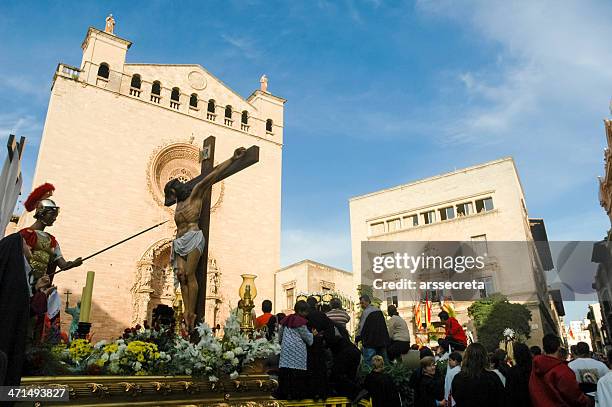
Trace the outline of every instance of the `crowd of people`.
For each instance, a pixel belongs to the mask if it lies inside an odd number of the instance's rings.
[[[423,366],[418,385],[434,386],[437,380],[435,359],[432,350],[425,348],[420,350],[410,343],[410,332],[404,319],[400,317],[395,305],[389,305],[387,309],[388,319],[381,310],[373,304],[367,295],[362,295],[360,299],[361,313],[353,342],[347,328],[350,318],[339,299],[335,298],[328,304],[318,304],[317,299],[312,296],[295,304],[294,313],[288,316],[271,314],[272,304],[265,300],[262,305],[263,314],[256,318],[256,328],[266,327],[268,338],[277,334],[281,349],[278,365],[279,386],[275,396],[281,399],[324,399],[333,395],[345,396],[354,401],[367,397],[371,398],[375,406],[399,406],[409,396],[400,392],[391,376],[385,372],[385,365],[401,362],[410,352],[414,352],[429,365]],[[457,320],[442,313],[447,335],[439,341],[451,350],[453,346],[464,350],[467,340]],[[433,398],[433,392],[423,390],[419,394],[424,398]],[[358,375],[360,365],[364,366],[365,376]],[[454,360],[461,359],[461,355],[453,353]],[[444,399],[443,388],[439,398]]]
[[[332,395],[345,396],[355,402],[363,398],[371,398],[373,406],[396,407],[409,405],[416,407],[577,407],[612,406],[612,372],[604,362],[595,358],[586,343],[581,342],[571,348],[571,353],[566,352],[558,335],[549,334],[544,336],[541,346],[529,346],[519,342],[514,343],[510,356],[503,348],[489,352],[481,343],[473,342],[468,345],[466,335],[457,320],[444,311],[438,314],[447,334],[432,348],[410,344],[410,335],[407,324],[398,314],[396,306],[389,305],[386,318],[382,311],[372,304],[368,296],[360,296],[361,315],[357,325],[354,343],[346,327],[351,318],[336,298],[327,307],[319,305],[314,297],[296,303],[293,315],[265,316],[272,304],[265,304],[259,327],[267,320],[268,335],[278,335],[281,348],[278,370],[279,386],[275,396],[282,399],[324,399]],[[386,372],[385,366],[395,363],[411,363],[415,355],[417,361],[408,380],[408,390],[396,386],[397,379]],[[612,368],[612,350],[607,358]],[[447,361],[445,369],[440,367],[440,361]],[[363,372],[358,372],[361,364]]]

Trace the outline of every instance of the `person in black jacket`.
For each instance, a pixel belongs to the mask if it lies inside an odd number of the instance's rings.
[[[362,314],[359,323],[356,339],[356,343],[362,342],[363,361],[366,366],[370,367],[373,355],[381,355],[385,361],[387,359],[386,348],[389,344],[390,340],[384,315],[380,309],[372,305],[368,295],[362,295],[360,298],[360,305],[362,308]]]
[[[508,372],[506,386],[508,393],[510,406],[532,407],[532,404],[529,389],[529,383],[533,361],[532,354],[528,346],[522,343],[516,343],[514,346],[514,357],[516,362],[515,366],[511,367]]]
[[[373,370],[365,377],[364,386],[372,400],[372,407],[401,407],[401,399],[397,388],[390,375],[384,372],[384,359],[379,355],[372,356],[372,364]]]
[[[352,399],[358,394],[359,390],[356,379],[359,366],[361,359],[361,352],[350,340],[349,334],[345,327],[340,324],[335,324],[336,332],[335,340],[329,344],[330,349],[332,353],[332,366],[330,378],[330,382],[331,386],[337,395],[347,397]]]
[[[307,316],[309,330],[315,332],[313,343],[308,349],[308,371],[310,379],[310,385],[311,397],[316,400],[319,399],[325,399],[330,395],[329,377],[332,363],[329,345],[335,341],[335,332],[333,323],[326,314],[318,310],[318,302],[315,297],[309,296],[306,301],[309,306]]]
[[[461,370],[454,378],[452,384],[452,390],[453,397],[456,402],[456,407],[479,407],[490,406],[501,407],[505,406],[505,391],[501,381],[497,374],[489,369],[490,364],[487,352],[483,345],[475,342],[469,345],[464,353]]]
[[[444,407],[448,404],[444,397],[444,386],[442,378],[436,368],[435,359],[433,356],[426,356],[420,360],[420,367],[413,372],[410,378],[409,385],[414,390],[414,407]]]

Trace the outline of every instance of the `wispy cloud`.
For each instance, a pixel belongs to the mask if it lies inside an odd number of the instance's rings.
[[[0,113],[0,140],[4,141],[7,139],[9,134],[14,134],[19,137],[24,136],[26,137],[28,146],[32,145],[36,145],[39,143],[42,129],[42,123],[36,118],[30,115],[15,112],[11,113]]]
[[[258,49],[257,45],[253,39],[245,36],[232,35],[226,34],[222,34],[221,37],[224,41],[234,47],[243,56],[249,59],[253,60],[257,60],[261,59],[262,55],[261,51]]]
[[[8,94],[16,92],[22,96],[33,96],[40,100],[48,97],[49,91],[47,84],[40,82],[30,77],[9,73],[0,74],[0,89],[3,93]]]

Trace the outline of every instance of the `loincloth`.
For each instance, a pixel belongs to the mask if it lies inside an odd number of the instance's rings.
[[[179,284],[176,274],[177,270],[177,258],[179,257],[186,258],[193,250],[198,249],[201,255],[204,251],[205,241],[202,230],[191,230],[173,240],[172,244],[171,257],[171,262],[174,272],[174,284],[177,289]]]

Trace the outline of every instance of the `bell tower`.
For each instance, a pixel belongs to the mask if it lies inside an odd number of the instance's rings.
[[[104,31],[98,29],[90,26],[82,45],[83,55],[80,68],[82,72],[81,76],[86,82],[97,85],[102,85],[98,79],[112,83],[116,80],[120,80],[122,74],[123,74],[127,51],[132,43],[125,39],[119,37],[114,33],[115,21],[112,14],[107,17]]]

